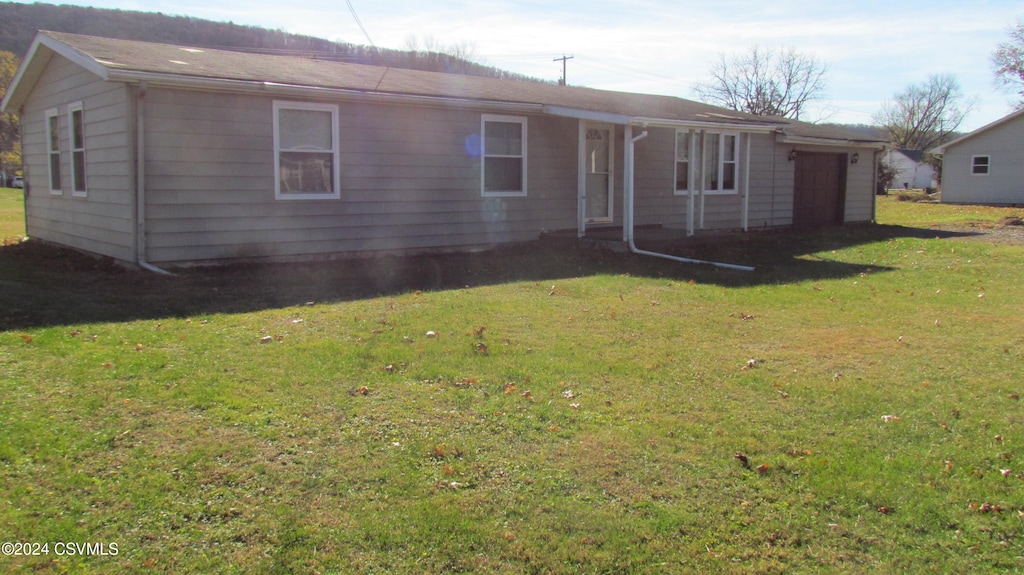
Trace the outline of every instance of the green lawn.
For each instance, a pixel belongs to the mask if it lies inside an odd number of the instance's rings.
[[[0,245],[5,245],[24,236],[25,232],[24,211],[24,197],[22,189],[4,188],[0,187]]]
[[[122,271],[105,263],[28,243],[0,249],[0,522],[4,540],[48,544],[49,555],[0,557],[0,570],[39,573],[431,573],[982,572],[1024,570],[1024,461],[1022,270],[1024,247],[948,238],[915,227],[949,219],[952,208],[884,200],[878,205],[881,224],[813,234],[756,234],[744,242],[679,253],[759,266],[754,274],[595,251],[511,248],[485,254],[184,271],[174,278]],[[107,555],[56,555],[56,543],[103,544]]]

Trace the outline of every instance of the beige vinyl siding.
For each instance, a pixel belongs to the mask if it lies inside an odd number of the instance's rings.
[[[749,183],[750,189],[748,220],[749,228],[784,226],[792,224],[793,198],[793,166],[786,158],[786,152],[774,143],[774,135],[743,133],[740,138],[740,151],[736,184],[742,189],[745,178],[748,137],[750,141]],[[651,128],[648,137],[637,143],[635,164],[636,176],[636,225],[658,224],[668,227],[685,229],[687,224],[688,196],[674,194],[674,129]],[[704,229],[736,229],[742,226],[742,194],[706,194],[704,212]],[[699,228],[698,215],[695,213],[695,227]],[[695,198],[695,206],[699,211],[699,198]]]
[[[132,205],[127,119],[127,93],[124,85],[103,82],[94,75],[56,55],[48,64],[22,112],[22,135],[23,155],[28,191],[26,198],[27,232],[29,236],[125,260],[133,260]],[[87,196],[72,195],[72,161],[68,104],[82,102],[86,141]],[[57,108],[61,142],[62,195],[49,194],[48,151],[46,137],[46,109]]]
[[[856,223],[869,222],[873,220],[875,199],[874,190],[874,177],[875,173],[873,163],[875,155],[873,150],[867,150],[847,149],[848,158],[858,153],[858,162],[847,166],[846,202],[845,206],[844,219],[845,223]]]
[[[947,148],[943,156],[942,185],[942,202],[951,203],[1024,204],[1024,114],[975,135]],[[989,156],[989,173],[985,175],[975,175],[970,172],[973,156]]]
[[[481,197],[479,150],[471,145],[480,134],[480,111],[331,102],[339,105],[341,199],[275,200],[272,98],[254,96],[150,89],[146,102],[147,180],[147,252],[150,262],[168,262],[215,260],[240,257],[280,257],[424,250],[434,248],[462,248],[536,239],[541,230],[572,227],[575,222],[575,122],[543,117],[528,117],[528,197]]]

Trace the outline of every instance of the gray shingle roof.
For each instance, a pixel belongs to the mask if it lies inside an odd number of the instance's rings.
[[[777,126],[784,129],[787,135],[814,138],[868,141],[862,136],[833,127],[820,126],[779,118],[760,117],[675,97],[560,86],[537,82],[528,82],[354,64],[293,56],[271,55],[124,40],[44,31],[39,34],[63,45],[93,64],[101,66],[107,78],[123,78],[133,74],[185,80],[194,79],[216,82],[251,84],[265,86],[269,84],[316,89],[345,90],[373,94],[433,97],[495,103],[535,104],[590,112],[669,121],[737,125]]]

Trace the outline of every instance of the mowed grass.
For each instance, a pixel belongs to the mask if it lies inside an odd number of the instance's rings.
[[[21,189],[6,188],[0,187],[0,246],[20,240],[25,234],[24,209],[24,195]]]
[[[984,572],[1024,569],[1024,460],[1022,270],[1024,247],[937,238],[927,231],[886,222],[896,202],[879,203],[881,225],[797,236],[766,234],[734,246],[707,248],[693,255],[758,264],[754,273],[719,270],[648,258],[571,250],[508,249],[482,255],[390,260],[184,271],[174,279],[117,270],[78,256],[22,245],[1,249],[0,374],[0,527],[5,541],[50,543],[50,555],[0,557],[0,570],[42,573],[431,573]],[[107,555],[55,555],[55,542],[106,543]]]

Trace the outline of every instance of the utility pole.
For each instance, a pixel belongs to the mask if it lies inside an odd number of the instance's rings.
[[[575,55],[565,56],[564,52],[562,57],[553,59],[553,61],[562,61],[563,65],[563,73],[560,84],[563,86],[567,86],[566,75],[566,63],[568,59],[573,59]]]

